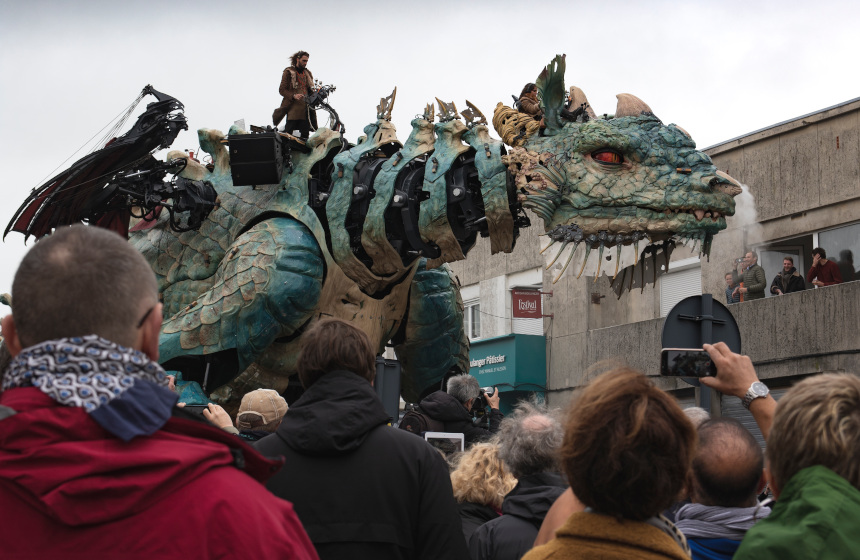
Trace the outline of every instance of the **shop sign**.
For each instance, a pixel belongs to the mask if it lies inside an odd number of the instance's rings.
[[[542,317],[541,292],[534,290],[512,290],[512,313],[514,318],[538,319]]]

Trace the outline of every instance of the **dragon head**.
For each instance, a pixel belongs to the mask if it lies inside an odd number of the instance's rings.
[[[581,276],[593,248],[599,256],[589,266],[591,275],[595,266],[616,277],[622,262],[638,264],[640,259],[639,242],[648,242],[645,252],[655,255],[661,250],[667,255],[677,242],[693,243],[707,256],[713,235],[726,228],[725,216],[733,215],[735,210],[733,197],[741,193],[740,184],[714,166],[709,156],[698,150],[689,134],[674,124],[664,125],[644,102],[629,94],[620,94],[615,115],[598,117],[591,108],[583,92],[574,86],[566,93],[563,82],[564,58],[562,54],[543,70],[537,82],[541,94],[545,128],[535,128],[531,117],[499,105],[493,119],[496,130],[512,148],[505,160],[522,204],[543,219],[545,230],[550,240],[544,251],[557,242],[562,244],[551,265],[572,242],[564,272],[578,249],[582,259]],[[615,248],[603,259],[604,249]]]

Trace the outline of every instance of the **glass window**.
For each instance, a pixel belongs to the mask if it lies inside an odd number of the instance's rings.
[[[465,307],[464,321],[466,334],[470,340],[479,339],[481,336],[480,304],[478,300],[464,303]]]
[[[839,268],[844,283],[856,280],[860,280],[860,263],[855,262],[854,255],[860,256],[860,222],[849,225],[820,232],[818,236],[820,246],[826,251],[828,260],[835,262]]]

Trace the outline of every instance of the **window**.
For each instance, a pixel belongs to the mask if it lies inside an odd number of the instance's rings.
[[[686,259],[670,262],[670,268],[668,272],[659,278],[660,288],[660,295],[661,317],[666,317],[675,305],[687,297],[702,294],[701,273],[701,266],[698,256]]]
[[[854,256],[860,254],[860,223],[853,224],[819,232],[818,237],[819,244],[827,253],[827,259],[836,262],[844,283],[860,279],[859,269],[860,263],[855,263]]]
[[[469,340],[479,339],[481,336],[481,325],[480,300],[472,300],[464,303],[465,308],[464,321],[465,330]]]

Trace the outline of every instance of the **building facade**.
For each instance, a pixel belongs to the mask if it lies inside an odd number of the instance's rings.
[[[606,278],[577,278],[569,273],[553,285],[560,263],[545,271],[538,224],[522,232],[513,253],[492,255],[485,240],[452,268],[462,286],[467,330],[472,341],[472,372],[484,386],[501,382],[502,400],[512,401],[532,391],[543,394],[550,404],[564,406],[575,391],[602,369],[595,365],[606,359],[626,363],[654,377],[659,386],[673,393],[687,407],[703,396],[682,380],[658,377],[663,319],[676,302],[690,295],[708,293],[725,304],[725,275],[748,248],[756,251],[770,283],[782,267],[783,256],[791,255],[804,277],[812,261],[812,248],[822,246],[845,274],[843,284],[779,296],[728,306],[741,331],[742,352],[750,356],[761,376],[777,396],[798,379],[816,373],[842,371],[860,373],[860,281],[860,262],[853,263],[853,255],[860,257],[860,98],[735,138],[706,149],[717,167],[750,187],[738,200],[738,212],[714,241],[710,259],[702,259],[680,246],[673,254],[668,273],[658,279],[657,285],[616,298]],[[499,337],[541,337],[546,350],[545,371],[540,373],[541,360],[526,360],[503,378],[488,369],[475,368],[475,356],[484,357]],[[539,291],[541,322],[515,319],[514,291]],[[714,414],[729,414],[750,421],[735,399],[713,394],[706,403]]]

